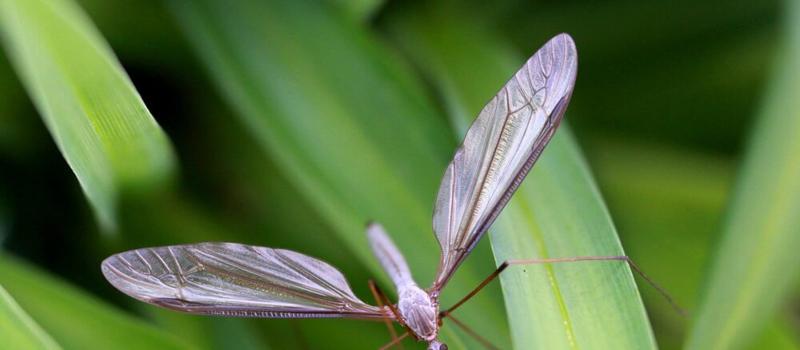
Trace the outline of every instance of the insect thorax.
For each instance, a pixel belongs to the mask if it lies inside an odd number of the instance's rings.
[[[414,332],[416,337],[422,340],[431,341],[437,338],[438,332],[438,303],[430,297],[430,295],[415,285],[410,285],[399,290],[398,310],[407,326]]]

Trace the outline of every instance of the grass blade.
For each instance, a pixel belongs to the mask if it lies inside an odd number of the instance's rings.
[[[336,12],[318,3],[233,1],[226,4],[224,9],[213,1],[175,2],[174,11],[221,91],[246,125],[279,167],[322,216],[359,261],[370,267],[377,278],[387,280],[369,250],[363,230],[367,220],[374,219],[384,224],[407,257],[420,282],[427,285],[435,271],[438,249],[431,227],[433,199],[446,163],[455,148],[452,135],[410,70],[388,54],[357,24],[337,16]],[[498,297],[490,292],[473,301],[476,308],[463,314],[464,321],[486,333],[503,340],[506,333],[502,308]],[[445,292],[446,301],[462,296],[490,271],[488,251],[484,249],[472,257]],[[445,333],[452,349],[461,348],[456,337]],[[314,233],[303,232],[311,240]]]
[[[800,266],[800,257],[795,250],[800,244],[800,170],[800,138],[796,137],[800,129],[800,100],[797,96],[800,86],[800,4],[796,1],[789,1],[786,22],[789,26],[787,46],[752,135],[746,156],[740,169],[738,181],[728,212],[719,246],[711,265],[693,327],[686,344],[686,349],[735,349],[748,346],[762,330],[790,293],[794,290]]]
[[[631,273],[627,267],[618,263],[591,263],[574,265],[513,267],[501,276],[514,347],[518,349],[625,348],[643,349],[656,347],[647,317]],[[609,215],[577,146],[566,126],[562,126],[529,177],[491,230],[491,241],[498,264],[506,259],[560,257],[588,255],[624,255]],[[451,9],[427,7],[406,12],[391,21],[390,27],[393,34],[429,75],[443,97],[455,125],[462,133],[483,105],[525,60],[502,44],[502,40],[461,19],[474,17]],[[580,99],[580,77],[574,98]]]
[[[85,14],[71,0],[1,0],[0,5],[0,31],[8,55],[61,152],[76,175],[84,192],[95,209],[99,221],[106,228],[114,228],[115,206],[120,192],[144,189],[162,182],[171,172],[173,165],[173,155],[167,139],[151,115],[112,52]]]
[[[25,310],[61,345],[69,349],[189,349],[188,345],[176,337],[166,334],[155,328],[115,310],[65,283],[54,279],[35,269],[7,255],[0,255],[0,282]]]
[[[4,346],[9,346],[15,349],[50,349],[48,350],[60,349],[60,346],[28,315],[24,311],[0,284],[0,339],[2,339]]]

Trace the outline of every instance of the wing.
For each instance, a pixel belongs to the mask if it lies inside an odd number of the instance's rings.
[[[577,53],[574,43],[568,34],[560,34],[552,39],[536,52],[483,109],[468,131],[462,145],[456,152],[454,158],[447,168],[438,192],[433,219],[433,227],[441,248],[441,260],[432,289],[437,291],[442,288],[496,218],[529,171],[552,136],[561,120],[571,96],[577,71]]]
[[[229,243],[200,243],[200,244],[138,249],[110,256],[102,264],[102,271],[107,280],[119,290],[136,299],[166,308],[189,313],[246,317],[285,318],[327,318],[336,317],[359,318],[393,318],[390,314],[377,307],[366,304],[355,296],[341,273],[327,263],[292,251]]]

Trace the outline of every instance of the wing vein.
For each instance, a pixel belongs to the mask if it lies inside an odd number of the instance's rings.
[[[352,292],[340,272],[324,262],[295,252],[229,243],[200,243],[202,244],[147,248],[120,253],[107,258],[102,265],[103,275],[119,290],[137,299],[162,307],[190,313],[250,317],[274,317],[287,318],[310,317],[342,317],[363,319],[392,317],[377,307],[363,303]],[[165,259],[175,262],[173,268]]]

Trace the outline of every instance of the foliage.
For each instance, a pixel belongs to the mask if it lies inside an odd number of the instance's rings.
[[[0,347],[87,349],[100,348],[230,349],[377,348],[389,339],[383,324],[328,320],[254,320],[207,318],[164,311],[123,297],[101,279],[98,264],[107,255],[126,248],[207,240],[222,240],[288,248],[325,259],[343,270],[358,295],[370,301],[366,280],[373,277],[388,290],[388,280],[368,250],[362,226],[371,218],[383,223],[406,255],[419,282],[425,286],[434,274],[439,251],[430,224],[433,201],[442,172],[472,117],[522,61],[552,35],[567,31],[576,39],[580,58],[578,80],[567,120],[507,210],[445,290],[445,306],[461,297],[505,258],[628,254],[690,310],[691,320],[681,319],[651,287],[640,284],[646,313],[629,268],[617,263],[514,267],[457,313],[460,319],[502,348],[656,348],[743,348],[800,349],[791,302],[797,300],[798,186],[797,104],[799,7],[796,0],[763,2],[679,1],[661,4],[623,0],[540,3],[467,1],[387,2],[372,0],[292,1],[214,1],[0,0],[0,33],[5,54],[0,58],[0,243],[5,251],[0,259]],[[443,335],[453,350],[479,347],[470,336],[446,323]],[[773,75],[767,73],[777,47],[779,63]]]
[[[171,150],[167,140],[107,45],[88,19],[71,1],[34,1],[2,0],[1,4],[2,30],[5,47],[20,77],[63,155],[75,173],[87,197],[95,207],[100,223],[110,229],[115,227],[116,202],[119,192],[145,190],[163,181],[173,167]]]

